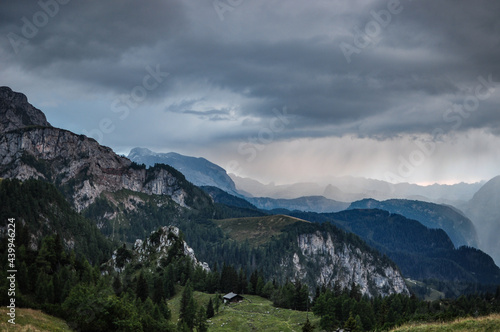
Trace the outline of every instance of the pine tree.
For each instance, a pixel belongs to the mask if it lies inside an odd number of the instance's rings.
[[[161,302],[164,298],[164,290],[162,280],[158,277],[154,279],[154,284],[153,301],[157,304]]]
[[[166,298],[170,298],[174,296],[175,294],[175,272],[173,266],[173,264],[169,264],[171,265],[168,265],[166,270],[166,274],[164,278],[164,289],[166,296]]]
[[[359,330],[356,320],[351,313],[349,316],[348,320],[345,322],[344,327],[345,331],[352,332],[358,332]]]
[[[28,267],[24,261],[21,261],[21,263],[18,269],[17,280],[20,290],[25,293],[28,293],[29,289],[29,288]]]
[[[159,304],[159,309],[161,313],[166,320],[170,320],[171,316],[171,312],[169,308],[168,307],[167,302],[163,301]]]
[[[308,318],[308,316],[305,323],[302,327],[302,332],[313,332],[314,330],[314,325],[311,324]]]
[[[208,326],[206,322],[206,311],[204,307],[202,306],[200,306],[196,316],[196,324],[197,332],[207,332],[208,330]]]
[[[256,294],[257,285],[258,279],[258,273],[255,269],[255,271],[253,271],[250,277],[249,283],[250,283],[248,292],[251,294]],[[251,285],[251,290],[250,288]]]
[[[53,289],[54,299],[54,303],[56,303],[57,304],[62,302],[62,286],[58,272],[53,275],[53,285],[54,291]]]
[[[245,272],[244,273],[243,268],[240,268],[238,275],[238,287],[237,292],[240,294],[245,294],[247,291],[247,280]]]
[[[260,296],[262,296],[262,291],[264,287],[265,284],[263,279],[260,275],[257,280],[256,288],[255,289],[255,293]]]
[[[215,298],[215,309],[216,313],[219,313],[219,310],[221,302],[221,298],[219,293],[216,293]]]
[[[120,278],[119,275],[115,275],[113,279],[113,283],[112,284],[113,289],[116,295],[120,295],[122,291],[122,288],[123,286]]]
[[[317,285],[315,289],[315,294],[312,302],[312,306],[314,306],[317,300],[321,294],[321,290],[319,286]]]
[[[54,297],[54,291],[52,279],[50,276],[43,272],[40,272],[38,276],[36,283],[35,294],[36,300],[40,303],[53,303]]]
[[[81,274],[81,280],[83,283],[90,284],[93,282],[92,272],[92,268],[88,261],[85,259],[83,259],[83,262],[81,262],[82,269]],[[75,264],[79,264],[77,259],[77,263],[76,261]]]
[[[206,313],[206,317],[209,319],[213,317],[215,315],[213,303],[211,298],[210,298],[208,303]]]
[[[362,322],[360,315],[356,315],[355,319],[356,323],[356,331],[364,331],[363,325]]]
[[[333,331],[337,330],[339,323],[335,316],[331,314],[328,314],[321,316],[320,325],[321,329],[328,331]]]
[[[307,285],[304,285],[299,282],[297,282],[295,286],[294,301],[293,299],[294,305],[294,309],[296,310],[305,311],[308,309],[309,305],[309,293]]]
[[[233,292],[237,292],[238,284],[238,275],[234,267],[224,264],[221,274],[220,282],[221,286],[221,290],[225,293]]]
[[[42,245],[38,253],[36,260],[37,265],[39,270],[47,273],[51,273],[55,271],[55,266],[56,268],[58,253],[57,255],[55,247],[54,237],[50,236],[46,236],[42,241]]]
[[[270,281],[268,281],[264,286],[262,290],[262,296],[269,299],[270,298],[274,290],[274,286],[272,282]]]
[[[350,293],[349,295],[350,297],[358,302],[361,300],[362,295],[361,291],[360,286],[353,281],[351,285]]]
[[[142,308],[142,310],[144,314],[153,315],[155,306],[152,300],[148,297],[143,303]]]
[[[179,315],[180,321],[185,323],[191,330],[194,328],[196,315],[197,314],[195,301],[193,297],[193,291],[190,279],[188,279],[185,286],[184,290],[182,294],[180,306],[180,313]]]
[[[136,296],[142,300],[143,302],[148,298],[149,294],[149,290],[147,282],[141,270],[141,272],[138,278],[136,286]]]

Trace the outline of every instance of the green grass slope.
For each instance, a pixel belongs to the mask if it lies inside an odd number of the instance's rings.
[[[62,320],[46,314],[38,310],[16,308],[16,314],[15,325],[7,322],[7,320],[11,318],[7,315],[7,308],[2,307],[0,310],[0,316],[3,318],[0,322],[0,331],[6,331],[4,332],[13,331],[52,332],[74,331]]]
[[[445,332],[465,332],[500,331],[500,314],[493,314],[493,315],[477,318],[465,318],[449,323],[436,323],[412,325],[411,324],[402,326],[391,331],[394,332]]]
[[[243,242],[248,239],[250,243],[256,246],[263,244],[271,240],[273,236],[279,235],[286,226],[299,222],[308,222],[298,218],[282,215],[274,215],[272,216],[241,218],[216,220],[216,224],[231,238],[239,242]]]
[[[219,311],[215,316],[207,320],[209,331],[236,331],[240,332],[253,331],[284,331],[282,332],[302,331],[302,326],[306,321],[307,313],[305,312],[279,308],[274,307],[271,301],[258,296],[250,295],[244,295],[245,300],[241,303],[225,305],[221,304]],[[176,296],[167,302],[172,314],[172,322],[177,323],[179,312],[181,292]],[[214,299],[214,294],[210,294],[195,292],[193,296],[199,305],[206,306],[210,298]],[[319,326],[319,318],[315,317],[313,313],[309,312],[309,319],[314,326],[318,327],[314,330],[320,331]]]

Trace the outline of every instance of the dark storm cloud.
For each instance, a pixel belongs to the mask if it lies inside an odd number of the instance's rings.
[[[150,56],[150,50],[159,42],[174,38],[183,27],[184,21],[180,3],[176,1],[151,1],[148,6],[141,5],[136,1],[128,0],[124,1],[100,2],[65,1],[61,4],[55,0],[43,0],[39,2],[33,1],[18,1],[13,4],[2,4],[2,17],[0,29],[2,37],[2,56],[27,71],[42,73],[47,76],[83,82],[90,85],[101,85],[108,89],[123,91],[131,86],[147,65],[158,63],[158,59],[144,62]]]
[[[171,74],[161,87],[151,92],[148,97],[159,102],[167,96],[171,99],[167,111],[208,120],[224,121],[250,117],[262,119],[256,124],[263,125],[274,117],[272,109],[287,106],[294,115],[284,137],[360,135],[380,139],[406,133],[428,133],[439,127],[446,131],[485,128],[498,134],[498,103],[491,100],[481,100],[476,111],[458,121],[453,119],[461,114],[448,114],[448,122],[443,118],[448,108],[460,106],[478,85],[478,76],[500,82],[500,25],[499,21],[500,3],[493,1],[400,1],[398,13],[392,15],[389,23],[381,28],[373,43],[353,54],[349,63],[339,46],[342,42],[354,45],[357,28],[364,31],[369,22],[375,22],[373,14],[387,9],[390,1],[366,1],[338,3],[319,1],[246,2],[226,13],[222,22],[210,2],[170,1],[153,1],[145,3],[134,1],[80,2],[73,0],[61,8],[27,43],[16,55],[7,36],[12,33],[22,36],[23,17],[33,22],[33,15],[42,10],[36,1],[20,1],[1,5],[0,24],[4,65],[18,66],[22,71],[103,88],[114,93],[125,93],[141,82],[146,66],[159,65]],[[225,101],[213,95],[214,89],[235,97],[234,107],[218,104]],[[201,101],[205,102],[203,109],[191,107]],[[228,137],[237,136],[236,131],[225,133]],[[500,85],[495,84],[490,88],[499,89]],[[47,0],[43,3],[53,3],[57,0]]]

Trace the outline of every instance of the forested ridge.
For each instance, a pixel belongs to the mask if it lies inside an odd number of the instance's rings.
[[[262,246],[255,247],[247,241],[237,242],[224,233],[209,217],[195,211],[171,217],[172,207],[166,205],[129,213],[130,220],[147,220],[140,230],[143,234],[162,223],[169,222],[178,226],[182,231],[164,260],[135,261],[130,259],[133,255],[130,243],[113,242],[103,236],[94,221],[84,218],[73,210],[53,185],[37,180],[20,181],[14,180],[2,180],[0,186],[2,227],[8,218],[15,217],[18,223],[16,241],[17,286],[16,304],[21,307],[39,308],[50,314],[63,318],[77,331],[207,331],[206,319],[217,312],[224,293],[254,294],[270,299],[278,307],[313,312],[321,318],[319,329],[332,331],[339,327],[359,331],[388,328],[410,321],[448,320],[462,316],[487,314],[500,311],[500,288],[494,293],[483,293],[430,302],[423,301],[414,296],[397,295],[371,298],[363,297],[355,283],[344,289],[335,284],[319,285],[314,290],[301,282],[270,277],[276,268],[275,253],[288,251],[298,233],[314,231],[336,232],[342,240],[355,243],[364,250],[376,252],[357,236],[327,224],[296,223],[284,227],[281,233]],[[178,249],[184,239],[194,248],[198,259],[210,263],[210,272],[196,265]],[[182,295],[180,321],[172,321],[167,301],[178,293]],[[0,272],[0,297],[2,305],[8,304],[6,269]],[[209,303],[197,303],[192,296],[193,290],[212,294]],[[114,250],[121,267],[120,271],[105,268]],[[3,237],[0,247],[2,266],[7,266],[7,241]],[[220,205],[227,215],[232,215],[233,209]],[[154,231],[147,234],[153,243],[156,236]]]

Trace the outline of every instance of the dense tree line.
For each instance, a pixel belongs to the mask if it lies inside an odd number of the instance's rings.
[[[387,330],[405,323],[410,322],[448,321],[461,317],[486,315],[500,312],[500,285],[495,294],[486,293],[473,295],[464,295],[456,299],[450,299],[431,301],[420,300],[414,295],[410,296],[395,294],[383,298],[379,297],[370,299],[362,296],[355,284],[349,289],[341,289],[337,287],[330,288],[324,287],[316,289],[312,305],[312,311],[321,318],[320,322],[321,328],[327,331],[336,331],[339,327],[351,331]]]
[[[116,261],[120,272],[101,269],[101,263],[110,257],[113,243],[105,239],[94,224],[75,212],[52,185],[40,181],[30,180],[22,183],[15,180],[2,180],[0,186],[1,216],[2,227],[8,218],[17,217],[19,221],[16,231],[17,305],[39,309],[64,318],[76,329],[91,331],[121,330],[126,331],[158,330],[167,331],[206,331],[206,319],[217,313],[222,300],[220,294],[232,292],[243,294],[254,294],[270,299],[276,306],[298,310],[311,310],[321,318],[321,328],[331,330],[341,327],[353,330],[385,329],[409,321],[445,320],[468,315],[482,315],[500,311],[500,287],[495,294],[485,293],[432,302],[421,301],[414,296],[394,295],[369,299],[362,296],[358,287],[354,284],[348,289],[340,289],[334,285],[320,287],[314,292],[303,282],[292,281],[291,276],[282,275],[280,279],[273,278],[277,264],[275,252],[291,252],[298,234],[306,232],[330,232],[338,237],[341,242],[351,243],[369,252],[376,252],[357,236],[341,230],[330,224],[319,225],[311,224],[291,225],[267,244],[257,247],[248,242],[239,243],[228,238],[209,218],[220,212],[229,216],[243,212],[222,206],[207,215],[207,211],[183,210],[171,204],[159,204],[153,199],[144,199],[143,208],[128,212],[128,221],[141,220],[145,223],[131,223],[137,229],[125,238],[131,241],[142,238],[161,225],[174,224],[184,231],[169,250],[167,258],[158,262],[129,262],[133,254],[125,243],[116,250]],[[195,264],[180,250],[183,238],[193,247],[199,259],[210,263],[210,272]],[[181,292],[181,316],[179,322],[172,322],[167,300]],[[0,272],[0,301],[3,306],[8,303],[6,269]],[[104,200],[98,201],[88,212],[89,217],[100,215],[112,207]],[[195,290],[216,295],[207,303],[197,303],[192,296]],[[2,266],[6,266],[6,241],[1,240],[0,251]],[[465,247],[466,252],[474,259],[476,252]],[[74,242],[73,250],[67,245],[71,238]]]
[[[43,236],[50,234],[58,233],[65,242],[67,246],[72,247],[77,255],[82,255],[95,264],[109,258],[114,244],[104,237],[95,224],[74,211],[58,190],[51,184],[37,180],[29,180],[22,182],[18,180],[5,179],[0,181],[0,226],[5,228],[8,218],[16,218],[16,246],[20,248],[39,247]],[[0,249],[3,253],[4,249],[1,245],[6,243],[0,243]]]
[[[142,293],[140,289],[140,280],[136,282],[135,287],[124,291],[112,281],[112,277],[102,275],[98,264],[93,266],[83,256],[78,256],[73,252],[65,252],[59,235],[46,236],[42,241],[41,247],[37,251],[22,247],[17,251],[16,298],[16,306],[42,309],[47,313],[64,318],[74,329],[89,331],[106,331],[115,330],[140,331],[149,329],[166,331],[173,330],[168,321],[170,314],[165,301],[156,303],[149,297],[144,298],[136,295]],[[6,305],[9,300],[7,294],[6,271],[1,271],[0,297],[2,305]],[[119,288],[119,296],[113,287]]]
[[[52,235],[44,238],[38,251],[22,248],[18,253],[19,266],[17,275],[18,291],[16,296],[19,306],[40,308],[49,313],[66,319],[73,328],[88,331],[107,331],[112,330],[135,331],[151,330],[174,331],[207,331],[206,319],[217,312],[221,302],[220,294],[211,298],[209,303],[197,303],[193,297],[193,291],[221,294],[232,292],[243,294],[255,294],[270,299],[278,307],[304,311],[310,310],[321,317],[321,328],[331,332],[341,327],[355,331],[386,329],[410,321],[447,320],[462,316],[478,316],[500,311],[500,286],[495,294],[469,295],[453,300],[443,300],[432,302],[418,300],[415,296],[393,295],[383,298],[379,297],[371,299],[363,297],[358,286],[353,283],[349,289],[341,289],[335,285],[318,287],[313,298],[309,288],[302,283],[289,281],[281,284],[273,280],[266,280],[262,270],[255,270],[250,273],[244,269],[225,264],[219,269],[215,264],[210,272],[194,265],[189,257],[179,254],[175,242],[169,251],[169,259],[164,259],[158,267],[156,262],[126,263],[121,273],[104,273],[97,264],[93,266],[84,258],[64,250],[60,236]],[[182,290],[179,322],[170,321],[171,314],[166,301],[175,295]],[[0,293],[2,306],[8,303],[6,275],[3,270],[0,274]],[[121,256],[129,257],[131,251],[123,245],[116,253]],[[183,241],[180,235],[178,242]]]

